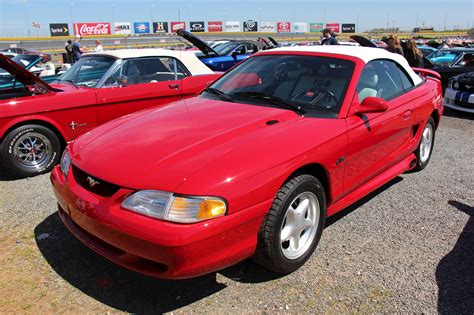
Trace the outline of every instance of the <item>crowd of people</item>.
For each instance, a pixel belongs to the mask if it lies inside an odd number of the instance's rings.
[[[90,50],[86,47],[81,46],[81,42],[82,38],[80,35],[76,35],[74,41],[70,40],[68,40],[66,45],[65,47],[67,58],[70,64],[72,64],[76,62],[80,58],[82,54],[89,51]],[[98,52],[103,51],[103,47],[100,40],[96,40],[95,43],[95,49],[92,51]]]
[[[397,36],[392,34],[388,38],[387,46],[385,49],[390,52],[400,54],[406,58],[411,67],[423,67],[424,65],[423,54],[420,49],[418,49],[417,45],[414,39],[410,39],[406,41],[406,46],[405,50],[403,49],[400,41]],[[320,44],[323,45],[338,45],[338,43],[335,34],[328,29],[324,29],[322,33],[323,38]]]

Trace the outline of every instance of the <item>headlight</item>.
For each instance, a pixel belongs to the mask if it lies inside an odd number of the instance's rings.
[[[70,168],[71,162],[69,153],[67,149],[66,150],[65,149],[61,158],[60,165],[59,165],[62,172],[67,178],[68,174]]]
[[[460,85],[459,86],[459,82],[458,81],[454,81],[453,84],[453,88],[456,90],[458,90]]]
[[[226,204],[223,199],[216,197],[184,196],[176,196],[171,193],[167,192],[151,190],[144,190],[133,194],[123,201],[121,205],[124,208],[144,215],[159,219],[164,220],[182,223],[193,223],[222,216],[226,214]]]

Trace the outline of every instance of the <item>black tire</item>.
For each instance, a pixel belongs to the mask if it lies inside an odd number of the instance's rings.
[[[326,201],[324,189],[319,180],[313,176],[304,174],[291,178],[278,190],[271,208],[264,220],[259,230],[257,248],[253,258],[255,262],[272,271],[283,274],[291,273],[301,267],[311,256],[320,240],[325,223],[326,215]],[[303,248],[308,248],[302,252],[300,256],[293,258],[287,258],[288,254],[284,254],[286,242],[280,240],[283,228],[287,225],[286,218],[290,206],[296,202],[295,198],[305,194],[310,196],[315,195],[318,206],[317,210],[319,217],[314,219],[316,230],[311,235]],[[305,233],[313,230],[307,230],[296,233],[300,234],[299,238],[303,238]],[[305,218],[309,217],[309,213],[305,213]],[[288,248],[290,248],[290,240],[288,240]]]
[[[434,120],[431,116],[423,128],[422,134],[419,146],[418,147],[415,152],[414,152],[417,159],[417,161],[416,165],[413,169],[413,171],[420,171],[424,169],[428,164],[430,160],[433,151],[435,138],[435,134],[436,128]],[[431,133],[432,135],[430,140],[431,144],[429,148],[429,153],[427,157],[423,155],[422,150],[423,143],[425,131],[428,127],[431,129]]]
[[[16,128],[6,135],[2,143],[1,151],[3,164],[8,172],[19,176],[26,177],[33,176],[51,171],[54,166],[59,162],[61,151],[61,146],[60,141],[57,135],[47,127],[31,124],[33,125],[24,125]]]

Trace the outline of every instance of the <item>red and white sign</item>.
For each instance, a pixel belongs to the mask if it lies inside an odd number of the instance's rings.
[[[84,35],[107,35],[111,34],[111,27],[110,23],[104,23],[74,23],[74,34],[83,36]]]
[[[338,23],[327,23],[326,26],[327,29],[331,30],[331,32],[338,33],[340,32],[340,24]]]
[[[223,25],[222,21],[208,21],[208,32],[222,32],[223,30]]]
[[[181,29],[185,30],[186,28],[186,23],[184,22],[170,22],[171,24],[171,32],[176,32],[180,29]]]
[[[289,33],[291,30],[291,23],[289,22],[277,22],[277,32],[280,33]]]

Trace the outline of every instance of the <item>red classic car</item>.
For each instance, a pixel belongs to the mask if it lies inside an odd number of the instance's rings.
[[[221,75],[210,71],[192,52],[181,52],[158,49],[144,49],[142,50],[120,50],[86,54],[54,84],[49,85],[4,56],[0,55],[0,82],[4,76],[9,83],[5,88],[0,87],[0,131],[1,157],[6,170],[22,176],[30,176],[50,171],[56,165],[67,142],[105,122],[133,112],[160,105],[184,98],[193,96],[202,91],[205,86]]]
[[[259,263],[275,272],[289,273],[303,265],[318,244],[326,219],[405,171],[424,169],[430,160],[436,129],[443,111],[440,80],[427,76],[422,78],[414,72],[403,57],[380,49],[341,46],[279,48],[255,54],[222,76],[198,97],[176,102],[165,107],[134,114],[104,125],[81,137],[65,150],[60,165],[53,170],[51,178],[59,206],[59,214],[67,228],[80,240],[93,250],[118,264],[148,275],[165,278],[187,278],[215,271],[252,256]]]

